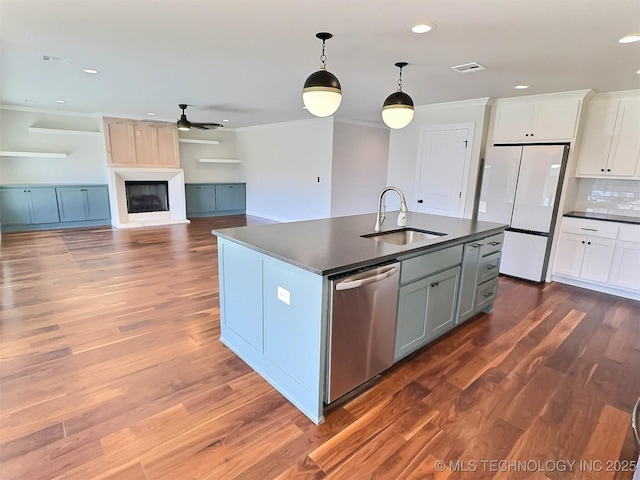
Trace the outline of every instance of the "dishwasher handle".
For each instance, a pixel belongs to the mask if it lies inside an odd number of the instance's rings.
[[[336,284],[334,289],[338,291],[343,290],[347,290],[356,288],[376,282],[383,280],[396,274],[400,269],[396,266],[392,266],[386,270],[376,275],[369,277],[362,278],[357,280],[345,280]]]

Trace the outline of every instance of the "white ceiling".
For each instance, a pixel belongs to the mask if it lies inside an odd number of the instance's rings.
[[[138,118],[155,111],[157,119],[178,120],[178,102],[194,105],[187,110],[189,120],[218,122],[229,118],[228,127],[235,127],[312,118],[302,107],[301,89],[307,76],[318,69],[321,43],[314,35],[322,30],[335,34],[327,43],[327,66],[342,83],[343,101],[336,118],[381,123],[380,111],[384,99],[395,90],[398,74],[394,62],[409,61],[404,73],[404,89],[418,105],[486,97],[498,98],[591,88],[599,92],[640,88],[640,43],[620,45],[617,39],[640,30],[640,0],[105,0],[0,0],[1,81],[0,103],[74,112],[98,112]],[[476,61],[487,67],[487,71],[459,74],[448,67]],[[437,30],[420,36],[412,33],[409,27],[422,21],[437,24]],[[92,76],[81,72],[84,67],[94,67],[102,73]],[[522,92],[511,88],[520,82],[532,85]],[[43,54],[71,61],[43,61]],[[56,98],[67,100],[65,105],[55,103]]]

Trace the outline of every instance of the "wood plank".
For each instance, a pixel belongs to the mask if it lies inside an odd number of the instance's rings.
[[[313,424],[220,342],[217,249],[211,229],[270,222],[242,215],[194,220],[191,224],[122,231],[107,227],[7,234],[2,237],[0,283],[0,463],[3,479],[48,478],[125,478],[153,480],[164,478],[223,478],[246,480],[269,478],[332,478],[455,479],[484,477],[450,469],[458,459],[478,461],[485,457],[512,460],[576,459],[637,460],[637,451],[628,424],[631,409],[640,392],[640,303],[555,283],[536,285],[502,276],[493,313],[477,316],[390,369],[374,387],[327,414],[324,425]],[[542,479],[587,478],[574,473],[531,472],[516,478]],[[514,479],[513,473],[488,472],[486,477]],[[600,478],[629,479],[622,472]],[[447,462],[442,473],[435,467],[438,460]]]

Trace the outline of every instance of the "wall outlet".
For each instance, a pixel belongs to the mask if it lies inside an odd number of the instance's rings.
[[[290,292],[282,287],[278,286],[277,289],[277,299],[281,301],[288,305],[290,305]]]

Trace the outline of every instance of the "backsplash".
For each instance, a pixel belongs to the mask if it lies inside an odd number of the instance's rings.
[[[640,180],[618,180],[582,178],[579,182],[575,210],[579,211],[640,217]]]

